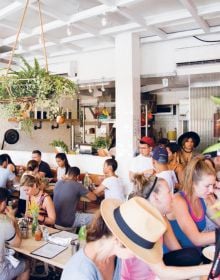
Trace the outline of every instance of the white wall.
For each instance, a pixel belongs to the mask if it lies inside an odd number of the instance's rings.
[[[205,58],[207,46],[213,45],[213,49],[218,57],[216,43],[204,43],[193,38],[186,38],[147,44],[141,43],[141,75],[148,75],[157,76],[171,74],[175,74],[176,70],[175,59],[177,49],[196,47],[200,46],[200,54],[204,53]],[[52,71],[62,73],[68,73],[70,70],[70,61],[74,61],[74,67],[76,68],[77,76],[75,79],[84,80],[82,81],[90,80],[103,79],[101,78],[110,79],[115,78],[115,49],[113,48],[106,49],[79,54],[65,56],[61,56],[57,58],[49,58],[49,70]],[[214,34],[204,37],[208,40],[215,39]]]

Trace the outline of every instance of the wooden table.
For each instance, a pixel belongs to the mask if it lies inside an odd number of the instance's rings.
[[[46,258],[38,256],[31,254],[31,252],[37,249],[43,245],[47,243],[47,242],[43,240],[39,241],[35,241],[34,237],[32,236],[30,232],[29,233],[29,238],[27,239],[22,239],[22,242],[20,247],[19,248],[10,246],[9,247],[22,254],[49,264],[59,268],[63,269],[65,265],[71,257],[72,255],[71,249],[71,245],[69,245],[67,249],[62,252],[55,257],[51,259]],[[59,232],[59,230],[51,228],[48,228],[49,233],[52,233]]]

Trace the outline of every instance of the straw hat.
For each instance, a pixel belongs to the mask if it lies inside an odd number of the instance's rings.
[[[156,263],[162,260],[162,254],[163,256],[161,238],[166,230],[166,224],[162,216],[159,211],[150,204],[146,199],[139,197],[135,197],[123,203],[119,200],[113,199],[106,199],[102,201],[101,206],[101,214],[105,222],[114,235],[120,240],[122,244],[128,248],[139,258],[148,263]]]

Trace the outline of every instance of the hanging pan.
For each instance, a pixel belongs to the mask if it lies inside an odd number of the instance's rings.
[[[13,129],[10,129],[6,131],[4,135],[3,143],[2,144],[2,149],[1,147],[2,151],[4,147],[4,142],[8,143],[9,144],[14,144],[18,142],[19,138],[19,134],[17,130]]]

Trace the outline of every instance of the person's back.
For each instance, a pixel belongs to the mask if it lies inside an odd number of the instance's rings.
[[[4,155],[0,155],[0,187],[6,188],[7,186],[10,182],[11,181],[15,178],[15,174],[14,174],[8,169],[7,168],[7,157]]]
[[[54,190],[54,194],[53,199],[55,207],[56,213],[56,225],[59,225],[65,227],[71,227],[73,224],[75,219],[75,215],[77,204],[80,198],[80,196],[86,195],[89,191],[83,187],[82,184],[72,180],[59,180],[56,184]]]
[[[105,199],[108,198],[110,198],[119,199],[123,201],[125,198],[124,187],[121,179],[115,176],[110,176],[112,177],[108,177],[103,180],[102,185],[106,186],[105,187],[104,192]]]

